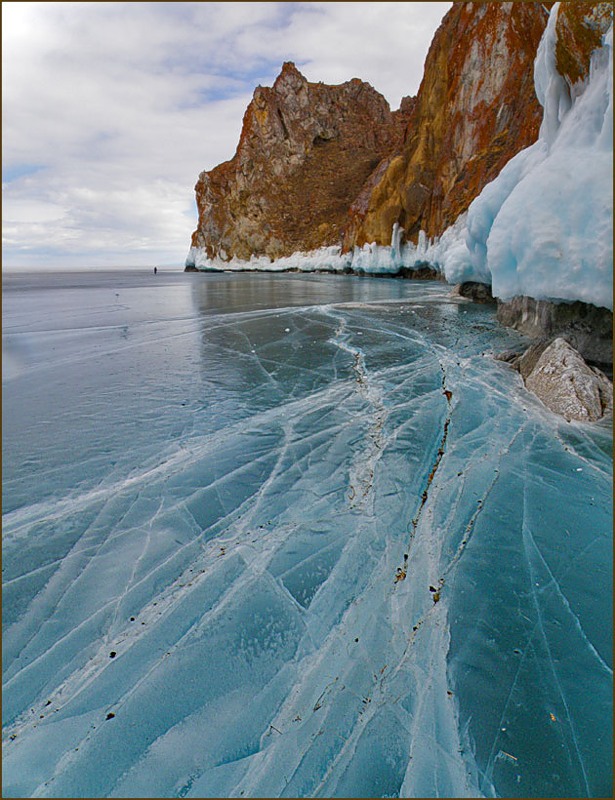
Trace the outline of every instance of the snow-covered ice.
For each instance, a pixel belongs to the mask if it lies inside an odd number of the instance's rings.
[[[443,283],[319,275],[211,274],[49,275],[5,278],[3,343],[4,553],[4,797],[276,797],[611,796],[612,612],[612,436],[608,423],[585,425],[556,419],[526,392],[518,375],[490,355],[522,341],[497,323],[492,309],[452,297]]]

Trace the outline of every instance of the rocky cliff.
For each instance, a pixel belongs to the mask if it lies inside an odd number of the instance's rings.
[[[516,293],[541,299],[582,300],[609,306],[586,291],[577,294],[574,286],[564,294],[532,293],[532,281],[512,293],[497,293],[503,272],[517,273],[515,256],[488,259],[487,242],[496,216],[508,207],[507,196],[539,161],[546,164],[559,128],[569,130],[568,140],[576,138],[576,155],[567,157],[562,146],[558,157],[575,169],[560,168],[560,174],[572,176],[561,197],[582,199],[590,189],[574,190],[574,181],[594,182],[595,204],[585,217],[608,207],[608,199],[583,163],[610,175],[612,171],[595,166],[597,149],[608,150],[606,122],[594,132],[588,129],[608,117],[609,90],[604,90],[605,68],[590,92],[590,62],[612,21],[612,4],[587,2],[554,3],[458,2],[447,13],[434,37],[426,59],[424,75],[417,97],[405,99],[399,111],[391,112],[385,98],[358,78],[338,86],[309,83],[292,63],[286,63],[272,88],[258,87],[247,110],[237,151],[231,160],[200,176],[196,188],[199,218],[187,264],[202,268],[241,267],[254,256],[251,268],[267,269],[271,259],[291,256],[298,251],[313,251],[309,258],[280,260],[275,268],[329,269],[396,273],[429,262],[454,284],[466,280],[493,282],[494,296],[507,299]],[[591,259],[605,275],[613,264],[607,264],[609,231],[601,224],[599,254]],[[501,227],[531,255],[529,236],[517,236],[511,220]],[[543,215],[557,215],[558,209],[545,206],[542,216],[532,211],[533,225],[542,225]],[[583,226],[588,240],[592,237],[590,218]],[[572,223],[560,221],[564,238]],[[593,137],[598,142],[591,153],[587,143]],[[540,189],[531,202],[542,203]]]
[[[351,220],[345,232],[344,248],[371,242],[389,244],[393,223],[398,222],[404,230],[406,240],[416,241],[421,229],[430,237],[439,235],[454,222],[487,183],[493,179],[511,157],[536,139],[541,121],[542,111],[534,93],[533,62],[548,16],[542,3],[456,3],[445,17],[435,35],[426,60],[424,75],[417,97],[415,111],[407,129],[405,144],[383,174],[362,192],[350,209]]]
[[[414,102],[408,98],[399,111],[392,113],[386,99],[368,84],[356,78],[337,86],[308,82],[292,62],[286,62],[272,88],[258,86],[245,114],[239,145],[233,159],[200,176],[195,188],[199,213],[199,224],[191,245],[206,251],[208,257],[249,259],[252,254],[278,258],[298,250],[312,249],[339,242],[347,216],[349,203],[381,160],[400,145]]]
[[[535,62],[535,88],[544,110],[538,142],[513,158],[468,210],[466,240],[472,268],[485,272],[499,301],[498,318],[534,338],[561,335],[586,358],[604,364],[612,364],[613,162],[612,59],[612,3],[561,3],[553,10]]]
[[[251,255],[281,256],[343,242],[345,249],[368,242],[389,245],[393,223],[400,222],[407,239],[415,240],[421,228],[431,236],[442,233],[513,155],[536,138],[542,113],[533,90],[532,63],[548,15],[541,3],[457,3],[446,15],[432,42],[426,61],[424,77],[417,98],[406,98],[397,112],[391,112],[385,99],[370,86],[356,78],[339,86],[309,83],[292,63],[286,63],[272,88],[258,87],[244,117],[242,133],[236,153],[232,160],[201,174],[195,188],[200,219],[191,244],[209,257],[249,259]]]

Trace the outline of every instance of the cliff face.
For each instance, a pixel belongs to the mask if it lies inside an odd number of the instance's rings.
[[[309,83],[291,62],[287,62],[272,88],[258,87],[245,114],[239,145],[233,159],[200,176],[196,188],[199,224],[192,241],[193,247],[204,249],[209,257],[249,259],[252,254],[266,255],[273,259],[304,249],[339,243],[349,204],[381,159],[400,145],[406,123],[414,104],[409,98],[398,112],[392,113],[385,98],[368,84],[356,79],[337,86]]]
[[[345,249],[367,242],[390,243],[392,225],[397,222],[404,228],[406,240],[416,241],[421,229],[431,236],[439,235],[465,210],[485,185],[495,177],[511,157],[537,139],[542,113],[534,92],[533,64],[539,42],[547,20],[547,13],[541,3],[458,3],[449,11],[435,35],[426,60],[424,76],[417,98],[415,112],[408,127],[404,147],[382,175],[362,192],[350,209],[351,221],[345,233]]]

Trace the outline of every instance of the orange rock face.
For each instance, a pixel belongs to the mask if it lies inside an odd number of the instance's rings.
[[[510,158],[537,138],[542,112],[534,93],[533,64],[539,41],[547,21],[547,13],[541,3],[492,3],[456,3],[446,16],[435,35],[425,63],[425,71],[403,147],[377,181],[374,176],[351,207],[344,239],[345,249],[368,242],[389,244],[393,225],[396,221],[404,228],[406,240],[416,241],[421,229],[431,236],[440,235],[499,172]]]
[[[266,255],[273,259],[302,249],[307,250],[340,242],[350,200],[357,195],[368,176],[388,153],[400,145],[412,103],[408,100],[400,111],[392,113],[385,98],[368,84],[356,79],[337,86],[308,82],[292,63],[287,62],[272,88],[258,87],[245,114],[239,145],[233,159],[200,176],[196,188],[199,223],[192,240],[193,246],[205,249],[209,257],[249,259],[252,254]]]
[[[559,73],[565,77],[571,89],[588,78],[591,53],[601,45],[602,35],[607,32],[613,17],[613,5],[609,2],[565,2],[560,5],[556,26],[557,37],[556,54],[556,65]]]

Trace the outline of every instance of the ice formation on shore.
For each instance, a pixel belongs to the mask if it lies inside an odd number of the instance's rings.
[[[402,228],[396,223],[393,227],[390,246],[384,246],[371,243],[344,253],[340,246],[329,246],[306,252],[300,251],[272,261],[266,256],[252,256],[248,262],[234,257],[228,260],[221,257],[209,258],[203,249],[192,247],[186,260],[186,266],[193,266],[204,271],[259,271],[278,272],[289,271],[341,273],[348,272],[397,275],[402,269],[417,269],[428,266],[442,273],[444,264],[453,263],[465,247],[461,238],[465,229],[465,213],[435,242],[429,241],[421,230],[417,246],[410,242],[401,242]]]
[[[535,62],[535,88],[545,112],[538,141],[512,159],[493,182],[487,186],[469,207],[466,239],[475,280],[487,272],[491,274],[494,295],[505,300],[517,295],[528,295],[537,299],[578,300],[612,308],[612,222],[613,204],[612,181],[612,26],[606,36],[604,47],[593,54],[589,81],[584,91],[571,101],[568,87],[555,67],[556,23],[559,3],[552,10]],[[454,267],[445,265],[447,279],[459,279]]]

